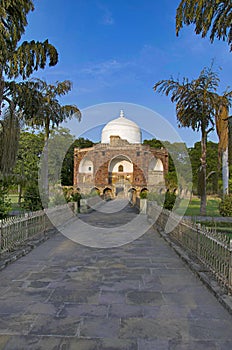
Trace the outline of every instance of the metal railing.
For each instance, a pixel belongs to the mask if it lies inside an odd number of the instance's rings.
[[[228,292],[232,293],[232,240],[228,234],[216,232],[216,230],[210,229],[180,218],[179,216],[164,209],[163,208],[156,222],[157,227],[165,231],[167,220],[169,220],[169,229],[172,225],[173,229],[170,233],[170,228],[168,235],[177,242],[184,248],[188,250],[204,264],[214,275],[219,282],[228,289]],[[159,210],[160,213],[160,208],[153,203],[149,206],[148,215],[152,217],[152,212]]]
[[[48,228],[49,222],[45,213],[42,209],[41,211],[32,212],[17,216],[7,218],[3,220],[0,220],[0,252],[12,251],[14,249],[19,245],[33,237],[39,234],[43,235]]]
[[[53,227],[57,227],[66,223],[73,218],[76,218],[75,207],[75,203],[67,203],[69,204],[60,205],[49,209],[32,212],[21,215],[10,217],[0,221],[0,254],[4,252],[11,251],[17,248],[21,244],[32,238],[36,238],[45,235],[46,231]]]

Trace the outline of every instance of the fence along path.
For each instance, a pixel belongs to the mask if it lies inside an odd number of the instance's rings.
[[[163,209],[156,222],[159,228],[165,231],[166,225],[169,219],[169,226],[174,227],[168,235],[173,239],[199,259],[205,266],[209,268],[219,282],[226,287],[230,294],[232,291],[232,240],[228,234],[220,233],[213,229],[207,228],[198,224],[188,221],[180,220],[179,216],[169,212],[168,210]],[[160,208],[153,203],[149,203],[148,216],[152,217],[158,209],[160,213]]]
[[[0,221],[0,253],[4,253],[16,249],[18,245],[23,243],[32,238],[36,238],[38,236],[44,235],[49,229],[53,228],[53,225],[49,218],[53,218],[54,222],[58,224],[57,226],[61,225],[69,220],[73,217],[76,217],[72,209],[72,204],[67,204],[48,209],[48,216],[45,210],[41,210],[7,218]]]

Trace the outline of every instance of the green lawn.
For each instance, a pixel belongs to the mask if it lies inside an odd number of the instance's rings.
[[[207,216],[212,216],[212,217],[216,216],[220,216],[219,210],[218,209],[218,205],[221,199],[216,197],[212,197],[208,196],[207,203]],[[188,216],[199,216],[200,214],[200,199],[197,197],[193,197],[190,202],[186,211],[185,215]],[[187,200],[183,200],[181,203],[181,207],[187,206],[186,205]],[[177,208],[177,212],[178,214],[178,210]]]
[[[8,197],[10,199],[11,203],[11,210],[14,211],[16,210],[22,212],[20,211],[24,212],[25,210],[18,205],[18,194],[9,194]],[[22,203],[23,201],[23,197],[21,201]]]

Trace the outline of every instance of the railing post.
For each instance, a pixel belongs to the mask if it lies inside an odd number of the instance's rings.
[[[28,239],[28,226],[29,214],[27,213],[25,213],[25,220],[26,218],[25,223],[25,239]]]
[[[229,262],[229,279],[228,284],[229,294],[231,294],[232,290],[232,239],[230,239],[230,244],[229,255],[230,253]]]
[[[2,220],[0,220],[0,254],[1,256],[2,248]]]

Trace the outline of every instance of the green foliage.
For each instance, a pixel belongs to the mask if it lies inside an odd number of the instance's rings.
[[[218,179],[221,178],[221,171],[218,167],[218,144],[210,141],[207,141],[207,153],[206,157],[207,169],[207,194],[218,194]],[[201,146],[200,142],[196,142],[193,147],[189,148],[189,154],[192,166],[193,184],[193,190],[194,194],[200,195],[199,182],[199,170],[201,166]]]
[[[147,198],[149,201],[153,201],[157,203],[158,205],[163,206],[163,205],[165,198],[165,193],[152,192],[148,192]]]
[[[3,174],[7,174],[11,172],[15,164],[16,159],[16,155],[18,147],[19,134],[20,126],[19,121],[15,114],[8,110],[4,111],[2,120],[0,120],[0,172]]]
[[[73,179],[74,173],[73,175],[74,163],[74,148],[88,148],[93,146],[93,142],[87,139],[81,137],[81,138],[76,139],[72,144],[68,150],[63,161],[62,169],[61,174],[61,182],[63,186],[72,186],[73,184]]]
[[[207,135],[212,129],[213,131],[215,114],[220,104],[226,107],[230,106],[232,97],[232,92],[227,92],[220,96],[216,93],[220,81],[217,73],[213,71],[212,66],[209,68],[204,68],[197,79],[190,81],[186,78],[183,79],[182,83],[177,79],[162,80],[156,83],[154,87],[155,91],[166,94],[166,96],[171,95],[171,101],[176,103],[176,113],[179,126],[186,127],[190,127],[195,131],[201,131],[201,163],[200,170],[201,196],[201,214],[206,215],[206,165]]]
[[[149,192],[147,197],[149,201],[153,201],[157,203],[160,207],[161,206],[166,209],[171,210],[172,210],[175,204],[178,205],[179,201],[179,199],[175,193],[168,190],[164,193],[153,192]]]
[[[219,211],[222,216],[227,216],[231,217],[232,215],[232,195],[225,195],[225,196],[219,204]]]
[[[36,42],[33,40],[29,42],[25,41],[19,44],[23,34],[27,25],[27,17],[30,12],[34,10],[33,0],[2,0],[0,8],[0,104],[0,137],[3,139],[0,150],[0,171],[4,174],[12,171],[16,157],[18,140],[19,122],[24,118],[31,118],[37,111],[41,104],[39,103],[38,94],[35,88],[35,84],[31,82],[17,82],[13,79],[24,79],[29,78],[32,73],[40,68],[44,69],[47,63],[51,66],[55,66],[58,61],[58,54],[56,49],[46,40],[43,42]],[[3,115],[3,111],[9,110],[11,116],[11,120]],[[4,142],[7,137],[8,142]]]
[[[148,145],[153,148],[162,149],[160,148],[164,147],[163,143],[161,141],[154,138],[149,140],[145,140],[144,139],[143,144]]]
[[[177,197],[175,193],[173,192],[167,191],[165,195],[165,199],[164,202],[163,207],[168,210],[172,210],[176,201]]]
[[[25,188],[23,199],[24,197],[24,201],[22,204],[23,208],[29,211],[34,211],[43,209],[39,191],[38,184],[34,182],[28,182]]]
[[[50,203],[50,206],[62,205],[66,203],[67,203],[66,199],[63,193],[61,192],[55,192],[55,193]]]
[[[80,193],[78,192],[76,192],[72,194],[71,197],[70,201],[75,202],[79,202],[82,197]]]
[[[204,0],[190,0],[182,0],[179,5],[176,12],[176,34],[178,35],[180,30],[184,24],[187,25],[194,24],[196,34],[201,34],[202,37],[205,37],[210,30],[210,39],[212,43],[215,38],[222,39],[224,42],[226,39],[232,51],[232,30],[231,23],[232,9],[232,5],[231,0],[210,0],[212,1]]]
[[[29,124],[33,126],[40,126],[44,128],[47,139],[49,138],[50,130],[57,126],[61,123],[68,119],[71,119],[74,115],[80,121],[81,115],[80,110],[74,105],[62,105],[58,99],[63,96],[67,95],[71,91],[72,87],[72,83],[68,80],[64,80],[63,82],[57,82],[54,84],[48,84],[40,79],[33,79],[31,82],[33,91],[35,92],[38,108],[37,112],[34,114],[33,118],[29,118]]]
[[[140,192],[140,199],[147,199],[148,195],[148,191],[144,191]]]
[[[8,198],[8,186],[4,181],[0,181],[0,220],[5,219],[3,218],[7,217],[8,213],[11,209],[11,203],[9,199]]]
[[[0,35],[0,41],[1,53],[0,55],[1,79],[3,74],[11,79],[20,76],[24,79],[32,74],[33,71],[38,70],[38,68],[44,68],[48,59],[49,59],[49,65],[54,66],[58,60],[58,55],[56,49],[46,40],[43,42],[38,42],[32,41],[30,42],[24,41],[19,47],[18,44],[25,31],[25,27],[27,26],[27,17],[30,11],[34,10],[33,2],[29,0],[16,0],[12,1],[2,0],[0,10],[0,24],[1,28]]]
[[[20,182],[25,183],[32,180],[37,181],[38,177],[38,173],[40,157],[42,153],[44,145],[43,137],[44,139],[43,133],[34,134],[36,133],[31,133],[27,131],[23,131],[20,133],[19,144],[19,149],[18,149],[16,165],[14,169],[14,174],[16,174]]]

